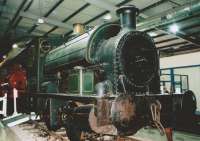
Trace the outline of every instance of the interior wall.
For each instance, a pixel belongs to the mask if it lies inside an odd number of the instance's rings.
[[[200,111],[200,52],[195,52],[197,53],[192,53],[188,54],[180,55],[169,57],[165,57],[160,59],[160,65],[161,69],[172,68],[174,68],[174,72],[175,74],[188,75],[189,79],[189,89],[193,91],[195,94],[197,101],[197,110]]]
[[[197,53],[192,53],[188,54],[178,55],[170,57],[164,57],[160,59],[160,65],[161,69],[166,68],[182,67],[185,66],[200,65],[200,52],[195,52]]]
[[[184,68],[174,69],[174,73],[178,74],[187,75],[188,75],[189,89],[193,91],[195,93],[197,101],[197,110],[200,111],[200,67],[191,67],[187,68]]]

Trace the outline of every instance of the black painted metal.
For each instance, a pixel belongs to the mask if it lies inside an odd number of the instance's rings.
[[[46,13],[45,13],[43,17],[48,17],[60,4],[65,0],[60,0]],[[28,31],[28,33],[29,33],[33,32],[38,25],[37,26],[36,24],[32,26]]]
[[[7,29],[5,30],[5,34],[7,34],[7,33],[10,29],[12,26],[14,22],[17,18],[18,17],[20,12],[23,8],[28,0],[23,0],[19,7],[17,11],[9,23]]]
[[[72,18],[86,8],[91,4],[87,3],[81,7],[69,16],[62,21],[64,23],[71,19]],[[54,26],[54,27],[44,34],[43,36],[47,36],[48,34],[52,32],[58,28],[58,26]]]

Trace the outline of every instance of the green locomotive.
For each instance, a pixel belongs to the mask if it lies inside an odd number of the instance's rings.
[[[25,91],[24,102],[27,108],[25,112],[35,111],[46,123],[49,128],[54,130],[63,126],[65,127],[69,137],[72,141],[76,141],[80,140],[81,131],[93,133],[116,135],[130,135],[137,132],[143,126],[154,124],[164,132],[164,128],[172,127],[171,121],[176,117],[177,127],[181,125],[183,120],[179,117],[183,116],[188,119],[193,119],[195,108],[194,96],[191,94],[168,95],[160,94],[159,55],[157,50],[151,37],[145,33],[136,30],[136,17],[139,11],[135,6],[129,5],[121,7],[117,10],[117,14],[120,18],[120,23],[106,23],[89,30],[79,35],[74,36],[60,46],[54,49],[51,48],[47,41],[41,38],[35,38],[28,42],[23,42],[23,49],[12,63],[18,63],[22,65],[27,73],[27,87]],[[181,102],[185,102],[189,108],[182,106]],[[160,120],[154,120],[155,116],[159,116]],[[154,110],[161,115],[154,114]],[[8,66],[9,61],[3,66]]]

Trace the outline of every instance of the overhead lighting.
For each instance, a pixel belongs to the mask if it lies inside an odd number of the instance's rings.
[[[172,15],[171,14],[167,14],[166,18],[169,19],[173,18],[172,17]]]
[[[174,24],[170,26],[169,29],[172,33],[175,33],[179,31],[179,28],[177,24]]]
[[[107,14],[104,16],[103,17],[104,20],[111,20],[112,18],[111,14],[107,13],[109,14]]]
[[[147,33],[152,37],[156,36],[158,35],[154,32],[149,32],[151,33]]]
[[[6,59],[7,56],[5,55],[3,55],[3,59]]]
[[[190,11],[190,7],[185,7],[184,10],[186,11]]]
[[[42,18],[38,18],[37,23],[40,24],[44,24],[44,19]]]
[[[12,47],[13,49],[18,48],[18,45],[17,44],[13,44]]]

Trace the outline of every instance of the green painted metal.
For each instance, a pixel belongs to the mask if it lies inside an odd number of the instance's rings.
[[[68,78],[69,87],[69,91],[73,93],[78,93],[79,91],[80,85],[79,80],[80,82],[79,74],[77,73],[73,74],[70,74]]]
[[[83,71],[83,85],[82,83],[83,87],[82,85],[83,89],[83,93],[84,95],[91,94],[94,92],[94,72],[92,71]],[[80,84],[81,86],[80,81],[80,76],[78,71],[70,73],[69,78],[68,76],[68,81],[67,85],[68,83],[69,92],[72,93],[80,93]]]
[[[86,93],[90,93],[94,92],[94,73],[92,72],[85,72],[83,75],[83,91]]]
[[[118,33],[120,29],[119,25],[110,23],[108,24],[109,23],[98,26],[97,26],[93,29],[73,39],[51,51],[49,53],[46,57],[45,64],[45,68],[47,71],[52,70],[53,70],[60,67],[70,65],[68,64],[76,63],[81,61],[85,61],[89,63],[93,63],[89,57],[90,57],[90,53],[96,48],[93,48],[94,47],[98,47],[99,41],[103,40],[108,39],[114,35],[109,36],[107,32],[107,36],[102,36],[111,28],[118,28],[116,32]],[[89,50],[92,48],[93,49],[93,50]]]

